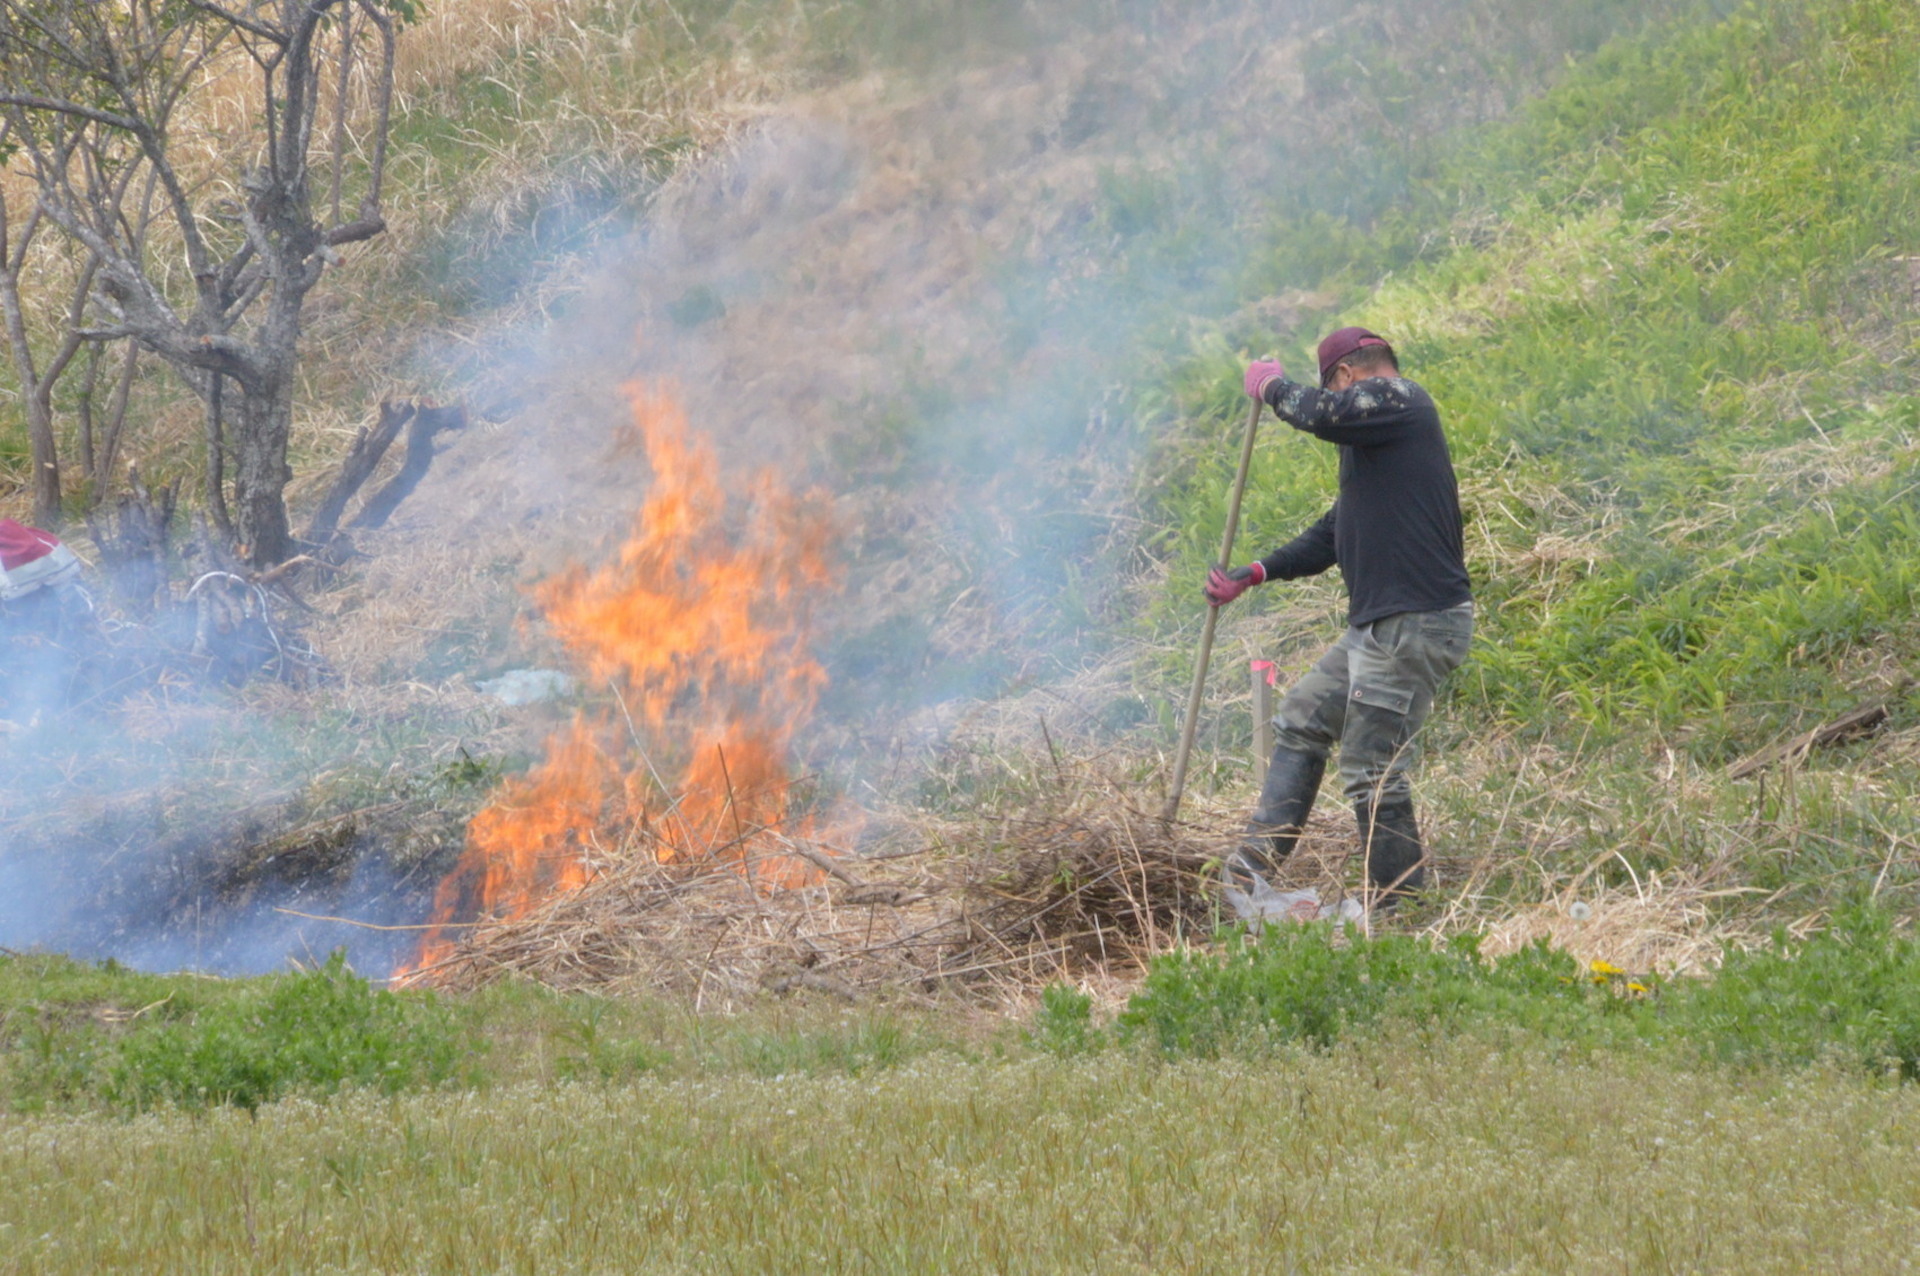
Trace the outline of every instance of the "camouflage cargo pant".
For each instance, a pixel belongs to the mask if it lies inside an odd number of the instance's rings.
[[[1276,743],[1325,758],[1338,742],[1341,786],[1351,801],[1409,796],[1409,772],[1416,755],[1415,737],[1429,714],[1437,686],[1465,660],[1475,625],[1471,602],[1442,611],[1397,613],[1350,629],[1285,695],[1274,718]]]

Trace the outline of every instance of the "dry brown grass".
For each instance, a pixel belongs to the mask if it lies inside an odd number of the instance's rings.
[[[429,982],[468,988],[511,974],[562,987],[647,989],[717,1007],[802,988],[854,998],[880,989],[969,992],[1003,1005],[1025,1005],[1046,982],[1066,981],[1123,999],[1154,955],[1210,938],[1222,921],[1214,876],[1220,855],[1234,844],[1243,812],[1235,801],[1202,797],[1172,826],[1146,810],[1158,797],[1089,767],[1042,756],[1023,759],[1033,770],[1060,769],[1031,795],[969,817],[902,810],[878,820],[858,848],[833,848],[771,835],[757,839],[759,854],[824,865],[813,884],[787,889],[758,884],[736,864],[658,864],[644,835],[629,835],[586,888],[549,901],[524,919],[483,923],[466,934],[452,958],[422,973]],[[1652,873],[1610,886],[1591,863],[1583,871],[1557,872],[1553,849],[1517,820],[1511,844],[1490,849],[1475,862],[1449,854],[1447,824],[1432,821],[1438,855],[1431,895],[1439,910],[1377,924],[1413,928],[1438,942],[1463,933],[1480,934],[1483,954],[1498,958],[1542,939],[1584,963],[1604,960],[1626,971],[1681,975],[1707,974],[1728,947],[1749,947],[1764,936],[1751,907],[1754,893],[1705,872]],[[1337,803],[1323,802],[1275,884],[1284,890],[1314,889],[1325,904],[1358,890],[1359,851],[1350,821]],[[1511,883],[1516,866],[1531,865],[1539,882],[1535,905]],[[1507,879],[1501,892],[1483,890],[1495,862]],[[1821,921],[1812,915],[1789,928],[1803,936]]]
[[[1602,885],[1582,890],[1571,884],[1556,897],[1482,924],[1481,954],[1497,959],[1541,940],[1574,956],[1584,966],[1603,961],[1628,972],[1702,976],[1717,967],[1726,949],[1751,947],[1765,939],[1749,924],[1716,911],[1716,903],[1746,898],[1752,893],[1737,887],[1715,887],[1694,873],[1654,874],[1625,888]],[[1803,939],[1815,919],[1808,919],[1790,928]]]
[[[1129,687],[1130,666],[1156,656],[1138,649],[1023,697],[948,710],[904,727],[894,745],[923,788],[946,789],[939,808],[889,808],[858,840],[831,850],[773,837],[762,853],[805,856],[833,871],[798,889],[752,888],[736,866],[659,866],[643,837],[629,836],[586,889],[551,901],[526,919],[482,925],[432,978],[467,987],[510,972],[563,986],[645,986],[715,1004],[804,987],[851,997],[884,988],[963,988],[1003,1005],[1024,1005],[1042,984],[1063,980],[1122,999],[1153,955],[1209,938],[1221,921],[1213,871],[1236,839],[1258,779],[1237,746],[1217,743],[1203,753],[1179,824],[1157,819],[1164,762],[1102,727],[1098,708]],[[1580,760],[1536,744],[1516,763],[1516,745],[1496,739],[1448,752],[1420,783],[1425,822],[1435,857],[1430,909],[1381,923],[1441,939],[1479,933],[1488,956],[1501,956],[1542,938],[1585,962],[1603,960],[1635,973],[1704,974],[1727,946],[1748,946],[1760,932],[1753,893],[1737,888],[1730,857],[1709,870],[1646,873],[1633,866],[1647,828],[1621,829],[1619,844],[1594,857],[1587,796],[1565,786]],[[1344,803],[1326,796],[1275,884],[1335,903],[1360,888],[1357,837]],[[1711,798],[1712,777],[1670,759],[1668,819],[1697,820]],[[1241,715],[1248,705],[1237,670],[1217,712]],[[1294,637],[1278,654],[1318,649],[1313,637]],[[1457,822],[1462,801],[1476,808],[1472,833]],[[1751,848],[1751,835],[1727,828],[1728,846]],[[1281,626],[1308,625],[1306,612]]]
[[[505,53],[518,55],[544,46],[555,33],[563,31],[601,4],[596,0],[460,0],[456,3],[431,5],[424,19],[407,30],[400,44],[396,79],[405,92],[418,92],[448,85],[489,67]]]
[[[691,998],[696,1005],[725,1006],[761,992],[809,988],[852,998],[875,989],[965,990],[1018,1001],[1042,983],[1063,979],[1128,977],[1166,946],[1212,930],[1215,903],[1206,881],[1222,847],[1217,836],[1191,825],[1165,825],[1108,788],[1058,790],[987,820],[940,819],[905,811],[871,820],[858,850],[757,828],[699,860],[662,862],[652,830],[628,830],[595,856],[595,877],[583,888],[548,900],[523,918],[483,922],[465,931],[452,954],[411,977],[443,986],[472,987],[511,974],[562,987],[642,988]],[[812,880],[786,886],[798,870]]]

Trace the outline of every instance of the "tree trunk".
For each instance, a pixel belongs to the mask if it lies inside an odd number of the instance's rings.
[[[122,356],[122,365],[109,407],[94,473],[89,500],[90,508],[98,507],[110,493],[128,415],[130,393],[137,371],[140,348],[137,342],[128,341]]]
[[[49,378],[41,377],[30,349],[25,319],[15,276],[8,263],[0,262],[0,317],[4,318],[8,341],[20,382],[20,397],[26,414],[33,472],[34,519],[42,527],[57,528],[60,520],[61,481],[51,407]],[[4,230],[4,220],[0,218],[0,230]]]
[[[62,486],[51,406],[44,394],[52,387],[43,385],[35,387],[25,396],[33,471],[34,517],[43,528],[57,529],[62,521],[61,498]]]
[[[143,619],[151,616],[167,578],[168,541],[180,485],[179,477],[156,491],[145,484],[136,466],[130,466],[126,487],[118,495],[110,518],[101,512],[90,512],[86,520],[101,557],[102,568],[114,593],[130,614]]]
[[[264,387],[244,386],[240,409],[240,427],[233,442],[235,455],[233,512],[242,555],[254,567],[268,567],[291,555],[293,547],[283,492],[292,475],[286,460],[292,413],[290,376],[269,376]]]
[[[426,475],[434,458],[433,438],[439,431],[464,429],[467,423],[464,405],[456,404],[447,407],[423,408],[415,413],[409,426],[407,450],[401,469],[367,500],[349,525],[354,528],[380,528]]]

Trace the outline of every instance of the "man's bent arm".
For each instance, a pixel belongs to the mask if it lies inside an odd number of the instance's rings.
[[[1336,565],[1335,534],[1337,503],[1323,517],[1289,543],[1259,560],[1268,580],[1289,580],[1319,574]]]
[[[1288,424],[1330,443],[1354,446],[1366,446],[1386,442],[1395,437],[1414,415],[1413,386],[1399,377],[1366,379],[1336,394],[1281,377],[1266,384],[1265,400]]]

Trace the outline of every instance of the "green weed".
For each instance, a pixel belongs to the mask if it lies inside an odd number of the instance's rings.
[[[350,1085],[392,1092],[414,1086],[443,1084],[460,1076],[473,1043],[431,998],[378,991],[346,968],[343,955],[336,953],[322,968],[269,979],[194,1015],[131,1034],[122,1045],[105,1081],[104,1092],[111,1101],[138,1111],[164,1102],[194,1107],[226,1104],[251,1109],[293,1092],[331,1093]]]
[[[1124,1035],[1171,1055],[1215,1056],[1301,1043],[1324,1048],[1391,1018],[1423,1024],[1474,1021],[1550,1034],[1597,1033],[1623,999],[1604,974],[1597,982],[1564,953],[1537,945],[1498,962],[1481,959],[1471,936],[1439,948],[1417,935],[1390,934],[1368,939],[1354,931],[1286,925],[1254,933],[1230,932],[1218,952],[1190,949],[1159,957],[1117,1023]]]
[[[1092,999],[1086,994],[1063,984],[1051,984],[1042,989],[1040,1005],[1035,1017],[1031,1035],[1035,1044],[1049,1053],[1065,1056],[1082,1054],[1101,1045],[1104,1037],[1092,1022]]]
[[[614,1004],[604,997],[584,996],[563,1006],[566,1017],[557,1031],[558,1040],[569,1051],[559,1058],[557,1071],[562,1078],[587,1078],[608,1081],[628,1080],[661,1068],[670,1060],[665,1051],[636,1036],[619,1033],[607,1021]]]
[[[1545,1037],[1586,1048],[1658,1046],[1682,1058],[1747,1066],[1800,1067],[1824,1061],[1908,1080],[1920,1078],[1920,942],[1883,908],[1861,905],[1843,910],[1826,929],[1802,941],[1777,936],[1771,948],[1728,952],[1712,975],[1668,981],[1599,964],[1582,970],[1569,955],[1540,944],[1493,962],[1481,957],[1471,936],[1440,946],[1414,934],[1364,935],[1318,927],[1271,927],[1258,934],[1230,933],[1218,951],[1184,950],[1159,958],[1115,1025],[1122,1037],[1174,1057],[1262,1053],[1298,1043],[1324,1049],[1393,1024]],[[1072,1017],[1077,1007],[1057,997],[1036,1018],[1036,1040],[1080,1040],[1088,1030]]]
[[[855,1076],[895,1067],[909,1058],[927,1051],[930,1043],[919,1040],[891,1018],[877,1017],[834,1026],[775,1029],[751,1027],[725,1041],[721,1057],[734,1059],[734,1066],[758,1076],[842,1074]]]
[[[1672,1027],[1698,1042],[1710,1058],[1750,1065],[1803,1065],[1826,1057],[1910,1081],[1920,1078],[1920,942],[1909,930],[1895,930],[1892,917],[1882,910],[1857,905],[1844,911],[1829,929],[1810,939],[1796,941],[1779,932],[1770,948],[1728,955],[1714,979],[1685,989],[1674,1001]]]

